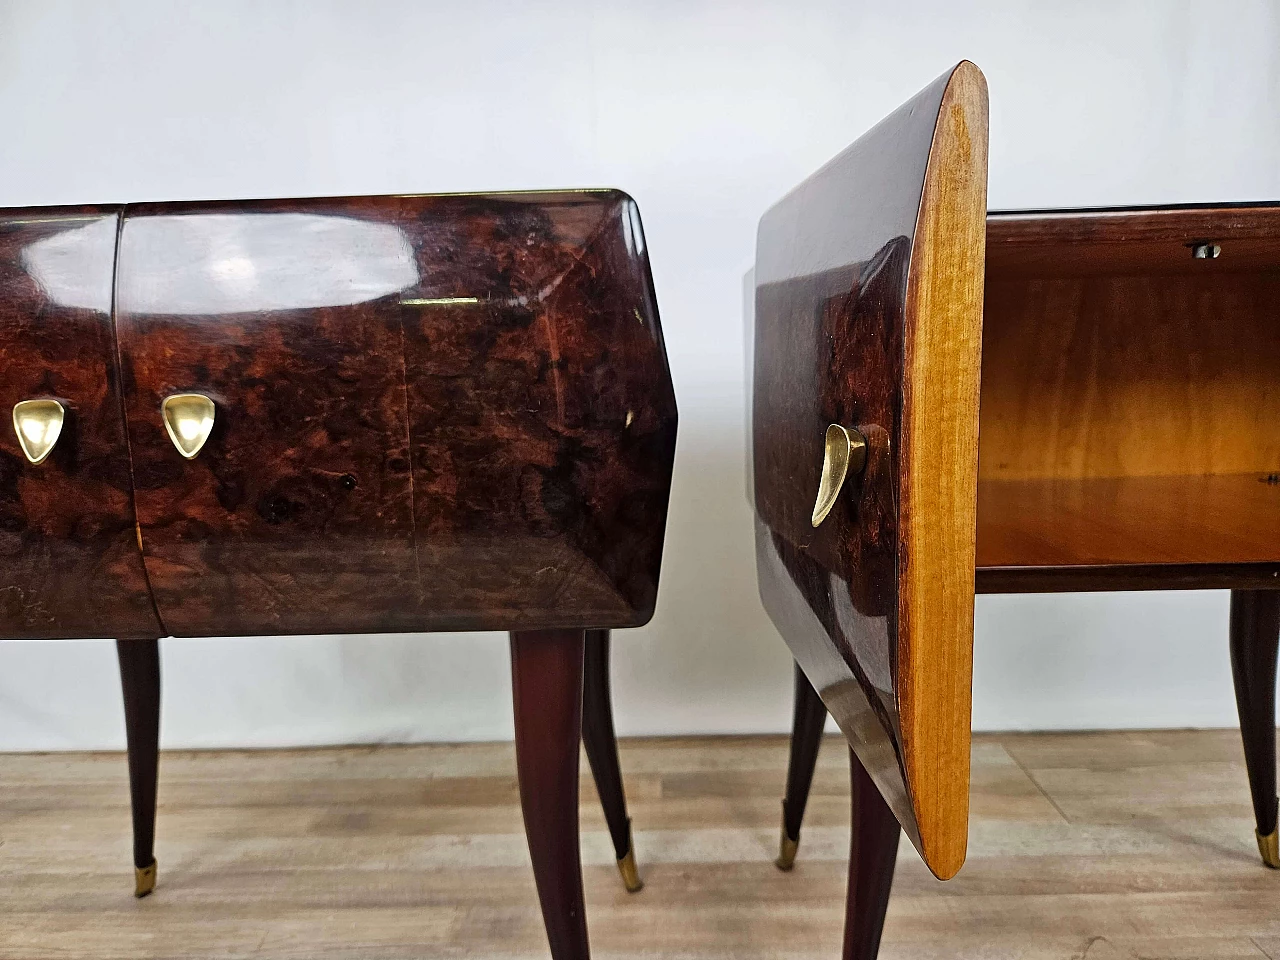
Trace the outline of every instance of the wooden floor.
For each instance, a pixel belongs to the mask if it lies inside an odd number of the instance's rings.
[[[547,957],[522,831],[511,746],[485,744],[263,752],[166,753],[161,760],[158,892],[142,902],[132,899],[125,765],[121,755],[0,755],[0,958],[270,958]],[[904,839],[881,956],[888,958],[1280,958],[1280,872],[1266,870],[1257,859],[1237,732],[1181,732],[995,736],[976,738],[970,856],[958,878],[944,885],[932,879]],[[846,753],[834,738],[824,745],[796,870],[784,875],[774,868],[786,741],[773,737],[628,741],[621,749],[645,890],[628,896],[620,884],[589,779],[584,780],[582,817],[589,920],[595,957],[839,957],[848,830]]]

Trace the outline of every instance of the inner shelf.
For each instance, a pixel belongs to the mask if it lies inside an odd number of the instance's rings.
[[[1280,475],[1255,472],[1215,475],[1058,478],[1022,480],[979,479],[977,499],[977,568],[1133,564],[1206,564],[1280,562]]]

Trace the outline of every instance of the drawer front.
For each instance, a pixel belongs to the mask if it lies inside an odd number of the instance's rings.
[[[674,443],[675,411],[634,203],[617,193],[594,192],[500,196],[398,197],[130,207],[123,224],[117,313],[141,527],[147,565],[164,628],[178,635],[343,632],[631,625],[649,618],[655,597]],[[213,427],[201,449],[186,460],[167,434],[160,405],[174,394],[202,394],[214,404]]]
[[[755,274],[752,470],[761,597],[777,627],[931,870],[944,877],[954,874],[965,858],[967,825],[979,371],[986,183],[987,107],[985,82],[976,67],[964,62],[893,114],[766,213],[760,224]],[[830,486],[844,455],[859,452],[842,487]],[[838,427],[864,446],[851,450]]]
[[[340,203],[247,205],[151,205],[127,208],[121,235],[116,314],[138,509],[147,568],[162,624],[174,636],[394,631],[410,626],[415,597],[410,463],[396,292],[414,270],[400,232]],[[187,460],[170,439],[161,410],[167,396],[203,395],[214,401],[213,429],[198,454]]]
[[[0,553],[5,568],[0,590],[0,637],[137,638],[160,636],[139,551],[111,317],[112,289],[119,211],[115,208],[32,208],[0,211],[0,477]],[[56,401],[62,408],[62,425],[52,448],[40,463],[32,463],[18,438],[12,412],[16,404],[30,400]],[[44,452],[28,441],[33,456]]]

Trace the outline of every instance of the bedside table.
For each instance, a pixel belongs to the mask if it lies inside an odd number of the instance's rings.
[[[852,745],[854,827],[844,956],[876,956],[901,824],[934,874],[950,878],[963,864],[967,837],[973,593],[1231,588],[1231,653],[1262,856],[1276,867],[1275,690],[1280,614],[1280,351],[1280,206],[1269,204],[986,213],[987,96],[983,75],[967,61],[941,78],[779,202],[761,219],[756,266],[752,484],[761,597],[797,661],[796,706],[779,867],[793,863],[822,726],[829,709]]]

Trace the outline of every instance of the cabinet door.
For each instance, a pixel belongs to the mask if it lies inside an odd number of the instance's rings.
[[[0,437],[0,552],[4,571],[0,587],[0,637],[137,638],[159,636],[138,544],[111,317],[112,289],[119,215],[117,208],[31,208],[0,211]],[[55,402],[52,419],[13,417],[14,407],[25,401]],[[56,441],[46,452],[40,430],[57,425]],[[16,431],[29,430],[25,449]]]
[[[334,201],[149,205],[127,208],[121,236],[117,316],[139,519],[146,563],[162,624],[174,635],[376,632],[412,628],[417,608],[410,469],[398,293],[417,276],[411,248],[401,230],[381,221],[378,209],[358,201]],[[161,413],[167,396],[204,395],[213,402],[213,425],[202,447],[188,460],[171,440]]]
[[[987,102],[985,81],[978,69],[965,61],[900,108],[766,213],[759,227],[756,265],[753,412],[753,467],[760,591],[772,619],[930,869],[945,879],[962,865],[967,843],[978,403],[986,206]],[[866,438],[865,470],[852,469],[825,518],[816,524],[815,500],[822,480],[826,432],[834,424]]]

